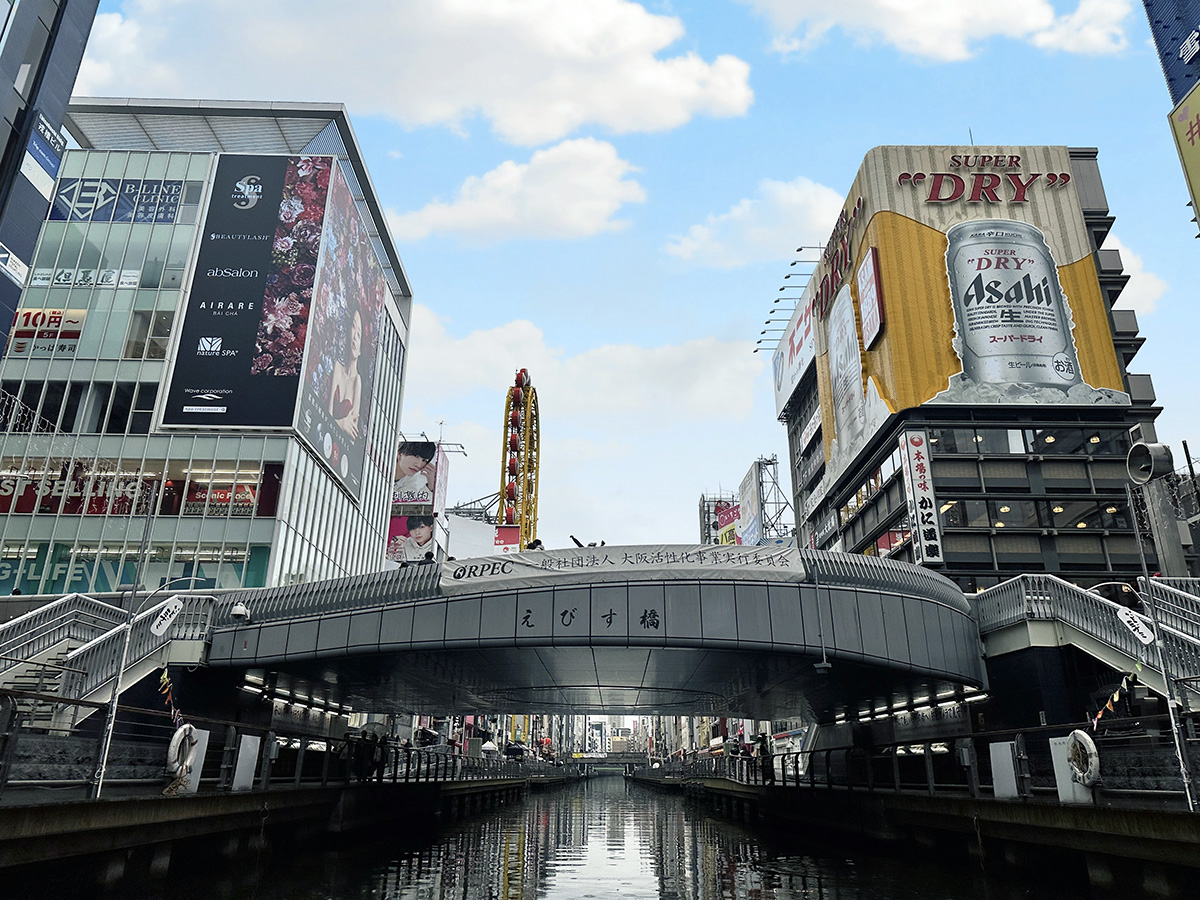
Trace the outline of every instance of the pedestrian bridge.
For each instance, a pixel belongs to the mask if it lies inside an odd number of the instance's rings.
[[[954,583],[928,570],[889,560],[784,548],[671,545],[565,549],[411,566],[404,569],[324,582],[230,593],[215,601],[207,665],[246,670],[277,679],[276,690],[329,683],[354,708],[441,711],[525,710],[546,713],[736,714],[771,720],[801,716],[819,720],[986,687],[978,630],[967,601]],[[249,618],[232,615],[239,603]]]

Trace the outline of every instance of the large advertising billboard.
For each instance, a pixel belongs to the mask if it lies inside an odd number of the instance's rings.
[[[820,399],[827,480],[835,478],[894,413],[925,404],[1094,406],[1129,404],[1110,331],[1107,304],[1101,292],[1067,147],[883,147],[873,148],[864,159],[833,232],[793,317],[804,340],[784,337],[775,354],[777,412],[782,413],[812,354]]]
[[[1176,105],[1200,80],[1200,0],[1144,0],[1144,5],[1172,102]]]
[[[163,426],[285,428],[293,425],[333,159],[329,157],[221,155],[217,166],[162,417]]]
[[[1190,90],[1172,111],[1169,117],[1170,126],[1185,178],[1193,208],[1200,194],[1200,84]]]
[[[397,451],[388,537],[387,559],[394,561],[422,561],[429,552],[437,553],[435,517],[444,514],[448,467],[448,457],[441,445],[431,441],[401,441]]]
[[[297,429],[354,494],[358,494],[362,477],[382,315],[389,288],[346,179],[336,166],[329,183],[329,199],[318,274],[311,292],[311,310],[307,330],[308,349],[304,367]],[[294,253],[299,259],[307,253],[306,236],[276,236],[275,253],[290,260]]]
[[[743,545],[759,545],[762,534],[761,509],[761,482],[760,463],[756,460],[745,475],[739,487],[739,500],[736,530],[737,543]]]

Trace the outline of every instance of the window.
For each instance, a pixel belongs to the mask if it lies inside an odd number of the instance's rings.
[[[987,502],[982,500],[945,500],[940,506],[942,525],[950,527],[989,527],[992,521],[990,517]]]
[[[1099,508],[1094,500],[1084,500],[1067,498],[1049,501],[1055,527],[1062,531],[1083,531],[1087,529],[1094,529],[1102,527]]]
[[[129,422],[136,385],[132,383],[117,383],[112,394],[112,402],[105,426],[104,431],[109,434],[122,434],[126,432]]]
[[[963,453],[976,454],[978,451],[975,430],[968,428],[938,428],[930,430],[930,441],[935,453]]]
[[[988,500],[989,516],[993,528],[1037,528],[1050,525],[1048,518],[1043,515],[1040,502],[1020,499]]]
[[[142,383],[137,386],[136,396],[129,424],[129,434],[149,434],[152,414],[158,391],[158,385],[154,383]]]
[[[165,359],[174,315],[171,311],[135,310],[131,316],[122,358],[131,359]]]

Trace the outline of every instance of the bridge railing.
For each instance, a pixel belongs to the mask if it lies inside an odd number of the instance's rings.
[[[115,677],[120,666],[126,628],[130,631],[128,651],[125,655],[125,668],[135,665],[174,640],[207,640],[214,602],[214,597],[180,594],[163,600],[138,614],[129,622],[114,627],[68,654],[64,662],[71,670],[65,672],[60,683],[60,692],[67,697],[86,697]],[[183,607],[169,627],[162,635],[153,634],[152,625],[163,608],[175,599],[182,600]]]
[[[376,606],[399,601],[425,599],[439,595],[441,565],[434,563],[410,563],[403,568],[348,577],[272,588],[247,589],[223,594],[218,603],[213,623],[214,627],[229,627],[240,623],[230,613],[235,604],[241,602],[249,609],[252,621],[263,622],[309,615],[317,615]]]
[[[1164,580],[1153,578],[1147,583],[1145,579],[1138,578],[1139,586],[1149,594],[1154,604],[1159,621],[1195,638],[1200,641],[1200,597],[1192,591],[1178,587]]]
[[[468,757],[431,749],[403,748],[396,740],[364,741],[355,731],[336,737],[269,729],[203,717],[187,717],[188,723],[208,733],[207,748],[191,774],[200,792],[233,791],[235,766],[243,735],[259,739],[252,768],[254,790],[276,790],[367,782],[404,784],[526,780],[535,775],[576,771],[574,766],[557,767],[539,759],[513,760]],[[100,744],[96,735],[64,727],[39,727],[14,712],[22,701],[37,699],[31,692],[0,690],[0,795],[6,805],[35,804],[87,798],[99,762]],[[148,796],[177,790],[166,770],[168,750],[175,728],[167,710],[120,706],[115,724],[113,742],[105,777],[105,796]],[[72,699],[67,704],[102,710],[103,702]],[[62,699],[45,694],[39,699],[51,702]]]
[[[87,641],[108,631],[122,621],[126,614],[122,609],[81,594],[72,594],[42,606],[0,625],[0,676],[5,672],[37,657],[65,641]]]
[[[1076,726],[1063,724],[1011,732],[996,732],[913,742],[894,742],[870,747],[837,747],[773,755],[766,767],[761,759],[743,757],[692,759],[683,764],[682,779],[686,782],[719,779],[752,786],[968,796],[977,798],[995,795],[995,774],[992,769],[990,744],[1013,745],[1017,791],[1020,798],[1058,800],[1050,739],[1067,736]],[[1181,774],[1165,715],[1134,720],[1105,719],[1106,726],[1092,733],[1100,761],[1097,801],[1098,805],[1131,806],[1186,805]],[[1200,749],[1189,745],[1190,770],[1196,773]]]
[[[1144,665],[1159,676],[1156,654],[1140,642],[1130,629],[1121,622],[1117,613],[1125,607],[1052,575],[1040,574],[1019,576],[976,594],[974,599],[980,632],[984,634],[1025,621],[1059,621],[1118,651],[1131,660],[1142,660]],[[1159,619],[1159,633],[1166,663],[1172,678],[1179,682],[1182,696],[1189,705],[1195,705],[1200,698],[1200,683],[1180,680],[1200,674],[1200,638],[1173,626],[1181,621],[1181,616],[1170,614]],[[1149,618],[1135,611],[1135,615],[1149,631],[1151,626]]]

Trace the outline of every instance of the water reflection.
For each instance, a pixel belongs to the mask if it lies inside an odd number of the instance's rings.
[[[620,779],[601,777],[571,789],[532,795],[519,806],[474,818],[444,830],[434,844],[400,855],[375,869],[359,854],[331,858],[330,897],[404,898],[408,900],[700,900],[929,900],[975,900],[979,898],[1062,898],[1061,887],[986,882],[979,867],[968,860],[939,860],[935,853],[875,855],[860,848],[849,851],[843,846],[821,846],[789,836],[754,830],[709,815],[675,795],[651,791]]]
[[[523,801],[450,824],[437,831],[421,828],[416,836],[393,833],[360,837],[356,845],[334,849],[311,843],[301,847],[275,846],[271,852],[235,861],[189,857],[179,848],[167,879],[125,879],[105,895],[123,900],[215,900],[350,900],[644,900],[883,900],[960,900],[1078,896],[1078,886],[985,881],[977,862],[940,858],[933,850],[882,855],[840,844],[819,845],[809,839],[745,827],[712,816],[677,795],[649,790],[615,777],[600,777],[570,788],[531,794]],[[102,892],[87,883],[43,882],[37,885],[5,885],[4,898],[102,897]]]

